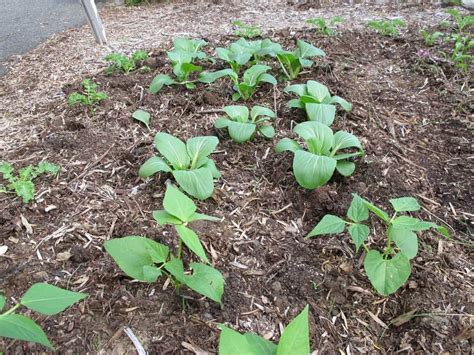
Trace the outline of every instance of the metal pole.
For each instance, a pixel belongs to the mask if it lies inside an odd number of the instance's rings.
[[[93,31],[95,38],[97,42],[102,45],[107,43],[106,32],[105,34],[105,29],[99,16],[94,0],[80,0],[83,6],[88,19],[90,25]]]

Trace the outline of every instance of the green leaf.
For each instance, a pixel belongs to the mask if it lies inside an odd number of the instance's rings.
[[[326,55],[324,51],[316,47],[311,44],[301,40],[297,40],[297,48],[298,52],[297,53],[298,57],[303,58],[308,58],[318,56],[324,56]]]
[[[313,80],[309,80],[306,85],[307,91],[308,94],[317,99],[319,103],[321,103],[329,96],[330,98],[330,94],[328,88],[324,85],[320,83]]]
[[[215,128],[220,129],[222,129],[228,127],[228,125],[232,121],[226,118],[218,118],[214,123]]]
[[[243,81],[246,85],[251,86],[256,86],[259,80],[259,77],[266,72],[271,69],[271,67],[264,65],[256,64],[251,67],[245,71],[243,77]]]
[[[283,91],[287,93],[294,93],[298,95],[298,96],[302,96],[306,94],[307,94],[306,87],[306,85],[304,84],[294,84],[286,87],[285,87]]]
[[[160,75],[155,76],[151,83],[149,88],[149,92],[155,94],[159,92],[163,87],[165,85],[167,86],[172,85],[176,83],[172,78],[167,75],[162,74],[158,74]]]
[[[396,212],[413,211],[418,211],[421,207],[416,199],[412,197],[400,197],[402,198],[390,199],[389,201],[393,207]]]
[[[383,221],[388,222],[390,221],[390,218],[387,213],[373,204],[368,201],[364,199],[363,200],[363,201],[366,207],[371,211],[378,217],[382,219]]]
[[[87,294],[77,292],[73,292],[45,283],[36,283],[28,289],[21,299],[20,302],[23,306],[40,313],[47,315],[53,315],[61,312],[75,303],[87,297]]]
[[[151,283],[156,281],[162,274],[162,270],[154,266],[147,265],[143,267],[143,270],[144,280]]]
[[[204,262],[209,263],[209,259],[207,257],[199,238],[196,233],[192,230],[183,225],[175,225],[175,228],[180,238],[188,248],[192,251]]]
[[[0,311],[4,309],[3,308],[5,307],[5,296],[2,294],[0,294]]]
[[[275,77],[273,75],[266,73],[265,73],[258,77],[258,82],[265,82],[270,84],[274,86],[278,85],[277,84],[277,81]]]
[[[411,267],[408,258],[402,253],[398,253],[392,258],[388,259],[384,259],[382,254],[375,250],[370,250],[367,254],[364,261],[364,268],[371,283],[378,293],[384,296],[390,295],[398,290],[408,279],[411,273]]]
[[[344,160],[337,160],[336,170],[342,175],[347,177],[348,176],[352,175],[355,170],[355,164],[352,162]]]
[[[189,157],[191,156],[192,162],[196,162],[200,159],[207,157],[214,151],[217,146],[219,142],[218,138],[214,136],[200,136],[191,138],[186,142],[186,146]],[[191,167],[194,168],[194,166]]]
[[[359,222],[367,220],[369,218],[369,214],[367,206],[364,204],[364,200],[359,196],[357,194],[353,194],[353,198],[350,206],[347,212],[347,216],[354,222]]]
[[[437,229],[438,227],[435,223],[423,221],[419,220],[419,219],[407,216],[399,216],[392,221],[392,224],[394,227],[408,230],[413,231],[420,231],[427,230],[431,228]]]
[[[227,76],[234,80],[238,79],[237,73],[236,73],[231,69],[222,69],[224,70],[220,70],[213,72],[203,72],[199,74],[198,79],[200,82],[210,84],[208,83],[212,83],[218,79]]]
[[[295,152],[293,163],[293,172],[298,183],[303,187],[307,189],[314,189],[324,185],[332,178],[337,163],[335,159],[329,157],[317,155],[301,150]]]
[[[41,161],[34,170],[33,176],[35,177],[45,173],[49,173],[53,175],[57,175],[60,170],[60,168],[58,165],[50,163],[46,161]]]
[[[296,142],[293,140],[289,138],[284,138],[279,141],[275,147],[275,151],[278,153],[286,151],[289,151],[294,153],[297,151],[302,149],[300,145]]]
[[[342,219],[338,217],[333,215],[327,214],[321,220],[305,238],[306,239],[315,236],[327,234],[338,234],[344,232],[346,222]]]
[[[219,355],[272,355],[276,354],[277,346],[269,341],[262,338],[255,334],[251,333],[241,334],[231,329],[221,325],[221,332],[219,340]]]
[[[353,134],[343,131],[339,131],[334,134],[334,151],[337,151],[341,149],[350,148],[354,147],[357,148],[362,149],[361,143],[360,142],[357,137],[356,138]]]
[[[149,177],[158,172],[169,172],[173,171],[171,169],[162,158],[155,156],[154,156],[145,161],[145,162],[140,168],[138,173],[141,178],[145,178]]]
[[[14,169],[11,163],[5,162],[0,162],[0,172],[5,180],[9,180],[11,177],[14,170]]]
[[[188,168],[190,164],[190,158],[187,151],[186,146],[181,140],[169,134],[161,132],[155,136],[154,143],[158,151],[172,164],[174,168],[179,170]]]
[[[204,200],[208,198],[212,195],[214,188],[214,183],[212,173],[210,169],[204,167],[199,169],[187,170],[174,170],[173,175],[176,181],[185,192],[194,197],[200,200]]]
[[[196,212],[196,206],[193,201],[178,189],[168,184],[163,202],[163,206],[166,212],[167,212],[184,222],[187,222],[192,215]]]
[[[367,239],[369,235],[370,231],[369,227],[365,225],[355,223],[357,224],[352,224],[348,227],[348,231],[352,239],[356,246],[356,253],[359,249]]]
[[[104,247],[107,252],[114,260],[125,274],[137,280],[148,282],[151,282],[144,273],[144,266],[154,266],[154,263],[165,263],[169,254],[169,248],[164,245],[147,238],[138,236],[127,236],[125,237],[109,240],[104,243]]]
[[[261,125],[263,126],[259,126],[258,130],[264,137],[269,138],[269,139],[274,137],[275,135],[275,129],[270,125]]]
[[[181,283],[184,283],[185,277],[183,264],[181,260],[177,258],[171,257],[171,258],[164,266],[165,269],[177,280]]]
[[[312,140],[314,147],[314,154],[323,155],[329,155],[329,154],[334,142],[333,132],[329,127],[322,123],[314,121],[308,121],[296,125],[293,130],[297,134],[301,137],[306,141]],[[308,148],[312,148],[309,145],[308,143]]]
[[[249,120],[249,111],[247,107],[246,106],[236,105],[230,105],[223,108],[224,112],[234,121],[236,122],[247,123]]]
[[[242,143],[247,141],[251,139],[256,129],[256,125],[253,123],[243,123],[231,121],[228,126],[228,130],[229,134],[232,139],[233,140],[238,143]]]
[[[165,211],[166,210],[155,210],[157,211],[153,211],[152,215],[155,220],[159,225],[174,224],[182,224],[183,222],[181,220]]]
[[[148,129],[150,129],[149,125],[150,119],[150,113],[149,113],[146,111],[140,109],[133,112],[132,116],[134,119],[139,121],[145,124]]]
[[[388,227],[388,235],[391,239],[405,256],[409,259],[413,259],[417,255],[418,251],[418,240],[417,235],[413,232],[409,230],[392,226]]]
[[[221,221],[221,218],[216,217],[207,215],[205,214],[197,213],[195,213],[190,217],[188,222],[191,222],[199,220],[203,220],[215,222]]]
[[[35,190],[34,183],[30,180],[18,180],[11,183],[10,187],[14,189],[17,196],[21,197],[24,203],[27,203],[34,198]]]
[[[43,331],[38,324],[37,324],[32,320],[22,315],[17,314],[1,315],[0,318],[0,337],[3,337],[33,342],[43,345],[52,350],[54,350],[52,345]]]
[[[308,304],[299,315],[293,319],[290,323],[284,330],[277,348],[276,355],[310,354],[309,331],[308,317],[309,309]]]
[[[308,116],[309,120],[319,122],[329,126],[333,123],[336,113],[336,109],[334,105],[325,104],[311,103],[307,103],[305,106],[306,112]]]
[[[272,118],[276,117],[275,113],[271,110],[265,107],[259,106],[257,105],[253,107],[251,111],[251,117],[254,122],[259,116],[266,116]]]
[[[220,172],[217,168],[213,159],[207,159],[204,163],[204,164],[198,167],[203,168],[208,168],[206,169],[210,170],[211,174],[214,179],[217,179],[221,177],[221,173]]]
[[[340,105],[344,110],[349,112],[350,111],[352,110],[352,104],[349,103],[349,102],[342,98],[338,96],[333,96],[330,101],[331,104],[335,104],[336,103]]]
[[[224,290],[224,280],[222,274],[218,270],[211,267],[207,265],[199,263],[191,263],[190,266],[194,271],[192,275],[186,275],[185,278],[184,283],[189,287],[195,291],[207,297],[216,302],[221,304],[221,300]]]

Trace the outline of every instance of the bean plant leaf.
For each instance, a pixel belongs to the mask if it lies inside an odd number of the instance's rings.
[[[364,203],[364,201],[361,197],[356,194],[353,194],[353,198],[350,206],[347,212],[347,217],[348,217],[354,222],[361,222],[367,220],[369,217],[369,212],[367,207]]]
[[[177,188],[170,185],[168,185],[166,190],[165,195],[163,202],[163,206],[166,212],[176,217],[182,221],[187,222],[192,215],[196,212],[196,206],[192,200],[183,193]]]
[[[338,217],[333,215],[327,214],[321,220],[305,238],[306,239],[315,236],[327,234],[338,234],[344,232],[346,222],[342,219]]]
[[[370,250],[367,254],[364,261],[364,268],[371,283],[378,293],[384,296],[387,296],[397,291],[408,279],[411,273],[411,267],[409,259],[402,253],[397,253],[394,257],[385,259],[381,253],[376,250]]]
[[[150,119],[150,113],[146,111],[140,109],[133,112],[132,117],[136,120],[140,121],[140,122],[144,123],[147,128],[150,129],[149,125]]]
[[[152,215],[155,220],[159,225],[174,224],[182,224],[183,222],[178,218],[172,215],[164,210],[155,210],[157,211],[153,211]]]
[[[388,222],[390,221],[390,218],[387,213],[373,204],[368,201],[364,199],[363,198],[364,205],[372,212],[378,217],[382,219],[383,221]]]
[[[153,156],[145,161],[145,162],[140,168],[138,173],[140,177],[145,178],[149,177],[153,175],[158,172],[171,172],[171,168],[168,165],[162,158],[155,156]]]
[[[165,85],[167,86],[172,85],[176,83],[170,76],[164,74],[160,74],[156,76],[155,76],[151,83],[149,88],[149,92],[155,94],[159,92]]]
[[[412,231],[422,231],[427,230],[431,228],[437,229],[439,227],[435,223],[431,222],[422,221],[416,218],[415,218],[408,216],[400,216],[396,218],[392,221],[392,225],[397,228],[400,228]]]
[[[322,123],[328,126],[332,125],[334,121],[336,113],[336,108],[334,105],[326,104],[311,103],[307,103],[305,106],[306,112],[310,121],[316,121]]]
[[[402,198],[390,199],[389,201],[393,207],[396,212],[413,211],[418,211],[421,207],[416,199],[412,197],[400,197]]]
[[[313,154],[303,150],[299,150],[295,152],[293,163],[293,169],[296,180],[301,186],[307,189],[313,189],[325,185],[331,178],[336,167],[336,160],[332,158]]]
[[[179,139],[169,134],[161,132],[155,136],[154,143],[158,151],[172,164],[174,168],[179,170],[188,168],[190,164],[190,159],[187,152],[186,145]]]
[[[255,334],[251,333],[241,334],[231,329],[221,325],[221,332],[219,342],[219,355],[233,355],[237,354],[248,355],[272,355],[276,354],[277,346],[271,342]]]
[[[292,320],[284,330],[281,337],[278,345],[276,355],[310,354],[309,332],[309,326],[308,319],[309,309],[308,304],[299,315]]]
[[[208,198],[212,195],[214,188],[214,183],[212,173],[210,169],[204,167],[204,168],[195,169],[191,170],[174,170],[172,173],[176,181],[185,192],[194,197],[200,200],[204,200]]]
[[[369,227],[363,224],[361,224],[355,223],[357,224],[352,224],[348,227],[348,231],[356,247],[356,253],[359,249],[367,239],[369,235],[370,231]]]
[[[405,256],[409,259],[413,259],[417,255],[418,251],[418,239],[417,235],[413,232],[409,230],[397,227],[391,226],[388,229],[387,234]]]
[[[192,230],[183,225],[175,225],[175,228],[180,238],[188,248],[198,256],[203,262],[209,263],[209,259],[208,259],[197,234]]]
[[[61,312],[78,301],[87,297],[87,294],[69,291],[46,283],[36,283],[28,289],[21,299],[20,302],[23,306],[40,313],[47,315],[53,315]]]
[[[216,217],[207,215],[205,214],[197,213],[195,213],[190,217],[188,222],[191,222],[199,220],[203,220],[210,221],[214,222],[221,221],[221,218]]]
[[[32,320],[20,314],[9,314],[0,316],[0,337],[3,337],[33,342],[40,344],[52,350],[55,350],[43,331],[38,324],[37,324]]]

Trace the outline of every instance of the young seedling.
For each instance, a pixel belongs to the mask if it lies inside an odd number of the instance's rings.
[[[309,121],[298,124],[294,127],[293,131],[305,141],[306,149],[295,141],[289,138],[283,138],[275,147],[276,152],[290,151],[294,153],[293,164],[293,172],[298,183],[303,187],[307,189],[314,189],[324,185],[331,179],[336,169],[342,176],[351,176],[355,169],[355,164],[347,159],[358,156],[362,156],[364,152],[358,139],[350,133],[343,131],[339,131],[334,134],[330,128],[322,123],[314,121]],[[340,153],[340,150],[355,148],[355,152]]]
[[[3,179],[7,181],[8,185],[4,186],[0,184],[0,192],[8,193],[10,191],[14,192],[17,196],[22,198],[23,203],[27,203],[34,198],[35,192],[35,188],[33,180],[39,176],[48,173],[54,176],[58,174],[60,169],[57,165],[44,161],[46,162],[41,162],[36,166],[30,165],[20,169],[18,175],[14,175],[14,168],[9,162],[0,162],[0,174],[2,174]]]
[[[83,89],[83,93],[75,92],[69,95],[68,100],[69,105],[74,106],[78,104],[81,104],[88,107],[92,107],[101,101],[108,99],[108,95],[104,92],[97,92],[98,85],[89,79],[85,79],[82,83]]]
[[[149,124],[150,122],[150,113],[146,111],[140,109],[133,112],[132,117],[133,118],[138,121],[141,122],[150,130]]]
[[[313,61],[307,58],[322,57],[326,55],[324,51],[308,43],[298,39],[297,43],[296,48],[293,52],[287,51],[282,51],[277,54],[277,58],[279,62],[283,72],[288,79],[292,80],[296,79],[302,68],[309,68],[313,65]]]
[[[459,34],[455,34],[450,38],[454,43],[453,51],[451,55],[451,59],[454,63],[456,67],[461,69],[467,73],[469,66],[474,65],[474,40],[469,36],[464,36]]]
[[[125,55],[116,53],[112,53],[103,58],[107,61],[113,63],[107,67],[106,71],[107,75],[115,72],[120,71],[127,74],[137,69],[139,65],[148,59],[148,53],[145,51],[135,51],[130,58]]]
[[[395,37],[399,36],[399,29],[405,27],[406,27],[406,23],[400,19],[385,20],[370,20],[368,23],[368,27],[375,31],[375,32],[387,37]]]
[[[364,269],[372,285],[379,294],[386,296],[396,292],[408,279],[411,273],[410,260],[417,256],[418,250],[418,240],[416,232],[427,230],[433,228],[444,236],[449,237],[447,229],[434,223],[417,219],[403,213],[417,211],[421,208],[416,199],[409,197],[394,198],[389,201],[395,211],[391,217],[383,210],[357,195],[353,193],[353,200],[347,212],[348,221],[333,215],[326,215],[306,237],[308,238],[320,235],[344,233],[346,226],[357,252],[362,245],[366,252],[364,263]],[[368,240],[370,227],[360,222],[368,221],[370,211],[386,225],[386,234],[387,238],[386,245],[382,252],[370,248]]]
[[[224,289],[224,280],[222,274],[211,266],[201,263],[191,263],[190,268],[194,271],[191,275],[185,273],[182,258],[182,247],[183,243],[205,263],[209,262],[201,243],[195,232],[187,227],[188,223],[199,220],[218,221],[218,218],[196,212],[196,207],[194,202],[176,188],[168,185],[163,204],[165,210],[153,211],[153,217],[160,225],[173,224],[179,236],[177,256],[173,255],[167,246],[144,237],[136,236],[127,236],[106,241],[104,245],[106,251],[126,274],[134,279],[146,282],[155,282],[160,276],[165,275],[171,278],[178,291],[182,283],[197,292],[220,304]]]
[[[257,25],[247,24],[239,20],[237,20],[232,22],[232,25],[236,27],[234,33],[236,36],[248,38],[254,38],[260,36],[261,36],[262,32],[261,30]]]
[[[454,9],[449,9],[445,11],[453,17],[455,23],[456,29],[456,30],[459,34],[463,32],[464,30],[465,29],[474,26],[474,15],[468,15],[464,16],[458,11]]]
[[[323,123],[329,126],[332,124],[335,118],[336,110],[335,104],[339,104],[345,111],[349,111],[352,109],[352,105],[344,99],[338,96],[331,96],[327,87],[321,83],[311,80],[310,80],[305,84],[296,84],[285,87],[284,92],[291,92],[297,94],[300,98],[290,100],[287,105],[291,108],[298,108],[305,109],[309,120]]]
[[[317,32],[323,35],[330,36],[334,36],[335,34],[335,30],[334,30],[336,25],[345,22],[343,18],[339,16],[336,16],[327,21],[323,18],[320,17],[309,19],[305,22],[307,23],[315,26]]]
[[[247,354],[251,355],[263,354],[267,355],[288,354],[299,354],[303,355],[310,354],[309,328],[308,315],[308,306],[306,306],[300,314],[292,320],[284,330],[280,338],[278,345],[263,338],[253,333],[249,333],[241,334],[223,325],[220,325],[221,332],[219,342],[219,355],[224,355]]]
[[[18,303],[0,315],[0,337],[4,337],[19,340],[38,343],[54,351],[54,349],[47,336],[38,324],[30,318],[16,312],[21,307],[25,307],[31,310],[48,316],[58,314],[75,303],[89,296],[83,293],[69,291],[44,283],[36,283],[28,289]],[[6,303],[5,295],[0,294],[0,311],[4,310]]]
[[[156,148],[163,157],[154,156],[150,158],[140,167],[139,176],[143,178],[147,178],[158,172],[164,172],[171,173],[178,184],[186,193],[200,200],[208,199],[212,194],[214,189],[214,178],[219,178],[221,175],[213,160],[208,157],[215,149],[219,141],[217,137],[211,136],[194,137],[187,140],[186,144],[179,139],[166,133],[160,132],[155,137],[154,143]]]
[[[249,114],[249,108],[242,106],[233,105],[222,108],[227,115],[228,116],[217,119],[214,125],[217,129],[227,128],[230,136],[236,143],[242,143],[252,139],[256,131],[257,131],[266,138],[273,138],[275,134],[275,130],[268,122],[277,115],[271,110],[261,106],[254,106]]]
[[[173,45],[174,47],[173,52],[183,52],[190,53],[194,59],[205,60],[207,57],[206,53],[201,50],[204,47],[209,43],[201,39],[200,39],[173,38]]]
[[[420,33],[423,38],[425,46],[426,46],[430,47],[435,45],[438,41],[439,39],[443,37],[444,34],[441,32],[435,31],[437,32],[429,32],[428,30],[424,29],[423,28],[420,32]]]

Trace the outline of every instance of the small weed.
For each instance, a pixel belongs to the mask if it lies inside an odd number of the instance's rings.
[[[344,22],[343,18],[339,16],[335,16],[328,21],[321,17],[309,19],[305,23],[310,24],[316,27],[316,31],[322,35],[331,36],[335,35],[335,27],[336,25]]]
[[[406,27],[406,23],[400,19],[385,20],[370,20],[368,23],[368,27],[381,35],[391,37],[395,37],[399,35],[399,29],[405,27]]]
[[[257,25],[247,24],[239,20],[237,20],[232,22],[232,25],[236,27],[234,33],[237,37],[238,36],[246,38],[254,38],[260,36],[261,36],[262,32],[260,28]]]
[[[130,58],[122,54],[114,53],[107,55],[104,59],[112,64],[108,66],[106,70],[106,74],[110,74],[115,72],[120,71],[124,73],[129,73],[137,69],[140,63],[142,63],[148,59],[148,53],[145,51],[135,51]]]
[[[78,104],[83,105],[87,107],[92,107],[101,101],[108,99],[108,95],[104,92],[97,92],[98,84],[94,83],[89,79],[85,79],[82,84],[83,88],[83,93],[75,92],[69,95],[68,100],[69,105],[74,106]]]

